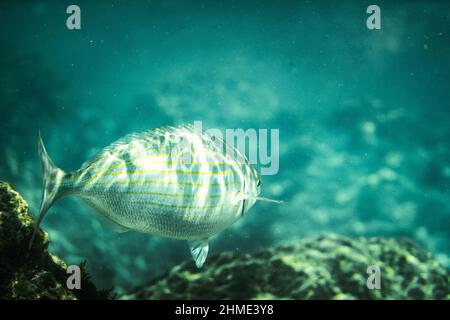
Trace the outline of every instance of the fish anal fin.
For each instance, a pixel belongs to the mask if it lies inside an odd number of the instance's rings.
[[[188,241],[188,243],[190,250],[192,256],[195,262],[197,268],[201,269],[207,257],[209,249],[208,241],[208,237],[204,239]]]

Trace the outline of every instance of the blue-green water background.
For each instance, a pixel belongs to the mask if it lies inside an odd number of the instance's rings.
[[[262,194],[266,196],[286,200],[285,205],[259,203],[237,224],[213,239],[210,251],[234,250],[247,251],[320,233],[336,232],[353,236],[409,236],[435,253],[441,262],[448,266],[450,250],[450,147],[449,106],[450,92],[450,3],[443,1],[376,1],[382,12],[382,30],[369,31],[366,27],[368,1],[254,1],[199,2],[177,1],[75,1],[82,10],[82,31],[68,31],[65,24],[68,1],[2,1],[0,5],[0,179],[10,181],[30,203],[30,211],[36,216],[41,194],[41,183],[35,142],[40,127],[48,150],[55,163],[66,170],[76,169],[98,150],[127,133],[167,125],[202,120],[206,128],[280,128],[280,169],[277,175],[263,177]],[[53,207],[43,224],[51,239],[51,250],[70,264],[86,259],[94,280],[101,287],[114,286],[119,293],[141,284],[190,256],[185,243],[131,232],[120,235],[104,228],[86,206],[67,197]]]

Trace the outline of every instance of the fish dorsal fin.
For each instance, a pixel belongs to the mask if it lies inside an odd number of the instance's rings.
[[[197,268],[199,268],[200,269],[203,265],[207,257],[209,249],[208,241],[208,237],[204,239],[198,240],[188,241],[188,243],[190,250],[192,256],[195,261]]]

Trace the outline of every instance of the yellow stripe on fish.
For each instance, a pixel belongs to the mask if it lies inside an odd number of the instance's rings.
[[[182,166],[189,165],[198,165],[209,166],[226,165],[224,166],[241,165],[239,164],[233,164],[217,162],[186,162],[186,163],[174,161],[155,161],[152,158],[152,164],[178,165]],[[125,161],[108,166],[108,164],[100,166],[101,171],[94,175],[100,175],[113,169],[120,167],[126,167],[129,165],[136,165],[135,161],[141,158],[145,158],[145,154],[143,156]],[[64,182],[69,182],[74,177],[68,177]],[[89,167],[90,170],[96,169],[98,168]]]
[[[220,203],[215,205],[208,205],[198,206],[192,205],[172,204],[158,203],[147,201],[130,201],[124,203],[143,205],[147,205],[161,207],[167,208],[186,209],[210,209],[218,207],[222,205]]]
[[[185,194],[177,193],[171,194],[171,193],[151,192],[146,192],[138,191],[134,192],[132,191],[123,192],[126,193],[124,194],[137,195],[152,195],[168,197],[176,197],[181,198],[185,197],[200,198],[220,198],[223,196],[221,195],[215,195],[205,194],[207,195],[201,194],[195,194],[183,193]]]
[[[91,183],[77,185],[77,183],[71,186],[77,188],[82,187],[86,187],[92,185],[112,185],[110,186],[119,185],[132,185],[148,184],[171,185],[189,186],[194,187],[219,187],[224,186],[222,187],[237,185],[239,182],[225,183],[204,183],[206,184],[198,183],[184,182],[174,181],[170,181],[148,180],[144,180],[140,181],[104,181],[100,182],[96,181]]]
[[[123,171],[108,173],[103,173],[112,169],[108,167],[108,169],[96,174],[91,175],[83,179],[79,180],[69,179],[63,182],[64,184],[88,182],[95,180],[95,178],[104,177],[111,177],[123,175],[131,175],[152,173],[171,174],[175,174],[198,175],[216,175],[220,176],[236,174],[232,170],[226,171],[198,171],[176,170],[137,170]]]
[[[183,163],[178,161],[154,161],[153,157],[165,157],[170,156],[170,158],[174,158],[186,156],[188,152],[182,152],[180,153],[147,153],[138,155],[130,159],[124,161],[116,156],[115,155],[116,159],[122,161],[109,167],[106,167],[110,164],[101,164],[97,166],[91,165],[83,169],[95,170],[98,166],[101,169],[106,168],[103,170],[108,171],[125,164],[129,165],[133,165],[137,160],[145,158],[151,158],[153,164],[166,164],[189,165],[223,165],[228,166],[243,165],[247,165],[246,163],[242,163],[236,162],[232,159],[228,158],[220,153],[214,152],[214,156],[218,155],[225,161],[205,162],[195,162],[197,161]]]
[[[83,174],[75,177],[67,176],[62,183],[63,186],[70,186],[79,187],[84,183],[93,181],[97,178],[110,177],[124,175],[129,175],[153,173],[170,174],[202,175],[209,175],[220,176],[237,174],[233,170],[218,171],[202,171],[176,170],[159,170],[153,169],[124,171],[108,173],[108,171],[118,168],[125,168],[129,165],[134,166],[138,166],[136,160],[144,158],[151,158],[147,160],[152,164],[168,164],[179,165],[183,163],[175,161],[154,161],[154,157],[164,157],[170,155],[175,155],[172,153],[154,154],[150,153],[141,155],[132,159],[128,159],[119,163],[103,166],[101,171],[96,173],[92,173],[96,168],[91,166],[87,167]],[[194,162],[185,164],[190,165],[200,165],[211,166],[224,165],[230,168],[240,164],[236,163],[207,162]],[[184,153],[174,154],[177,155],[184,155]],[[191,185],[195,187],[200,185]]]

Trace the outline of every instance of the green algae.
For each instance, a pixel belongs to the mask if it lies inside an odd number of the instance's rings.
[[[0,299],[54,299],[65,300],[88,299],[106,299],[112,297],[110,290],[97,290],[85,269],[85,261],[80,264],[82,277],[80,290],[70,290],[65,286],[68,275],[66,271],[67,265],[63,260],[48,251],[49,239],[48,234],[41,229],[38,230],[32,249],[28,249],[28,244],[32,234],[35,223],[33,218],[28,212],[28,204],[9,184],[0,181]]]
[[[295,243],[278,246],[246,254],[230,252],[224,252],[211,256],[208,262],[201,271],[196,270],[190,260],[175,267],[166,274],[132,293],[121,297],[125,299],[285,299],[448,299],[449,287],[449,271],[438,264],[432,255],[408,239],[402,238],[361,238],[353,239],[333,234],[306,239]],[[367,277],[367,267],[374,264],[381,267],[381,289],[368,289],[366,285]]]

